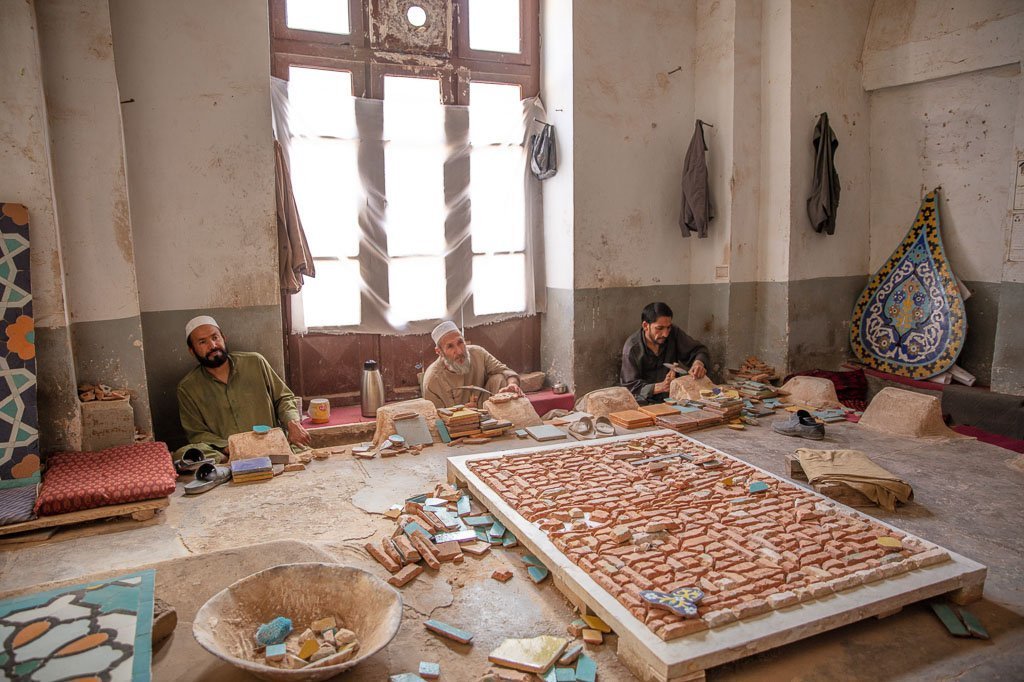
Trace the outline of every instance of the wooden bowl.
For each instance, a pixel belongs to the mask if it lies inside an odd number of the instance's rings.
[[[402,599],[399,592],[375,576],[363,570],[338,564],[313,563],[279,565],[240,579],[211,598],[197,612],[193,624],[193,634],[198,643],[213,655],[264,680],[311,681],[328,679],[368,658],[390,643],[399,630],[402,614]],[[357,656],[341,663],[294,670],[272,667],[261,662],[254,636],[258,626],[282,615],[291,619],[296,630],[300,631],[319,618],[334,616],[340,625],[356,633],[360,644]]]

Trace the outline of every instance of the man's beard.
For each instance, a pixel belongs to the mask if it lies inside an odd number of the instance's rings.
[[[204,356],[197,356],[199,364],[208,368],[217,368],[223,365],[228,359],[228,351],[226,347],[225,348],[212,350]]]
[[[471,358],[467,351],[465,358],[462,362],[457,362],[450,360],[446,357],[443,357],[443,363],[447,370],[456,374],[463,375],[468,375],[471,368]]]

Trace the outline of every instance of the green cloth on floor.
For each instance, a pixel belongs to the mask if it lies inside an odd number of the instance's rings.
[[[834,483],[843,483],[855,489],[883,508],[894,512],[896,502],[907,503],[913,496],[912,487],[906,482],[869,459],[863,452],[852,450],[821,450],[804,448],[796,451],[801,466],[811,484]]]

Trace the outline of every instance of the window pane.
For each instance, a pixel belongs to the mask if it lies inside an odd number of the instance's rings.
[[[288,120],[292,134],[300,135],[316,135],[354,139],[358,137],[355,119],[351,72],[333,71],[292,66],[289,70],[288,95]]]
[[[339,261],[316,261],[316,278],[307,278],[301,292],[304,319],[307,327],[343,326],[360,324],[361,318],[360,289],[361,290],[359,265],[356,259],[343,259]]]
[[[519,0],[469,0],[469,39],[470,49],[511,53],[520,53],[520,19]]]
[[[443,143],[445,139],[444,122],[444,114],[441,99],[440,81],[435,79],[389,76],[384,76],[384,117],[383,134],[385,140],[406,140],[424,143]]]
[[[521,144],[524,136],[523,106],[521,100],[521,87],[516,85],[470,82],[470,142],[475,145],[500,143]]]
[[[481,315],[508,312],[521,312],[525,310],[525,254],[509,254],[492,256],[474,256],[472,266],[472,285],[474,300],[474,314]]]
[[[470,163],[471,231],[473,253],[486,253],[520,251],[524,249],[525,229],[524,192],[525,154],[523,148],[516,146],[494,146],[472,149]]]
[[[444,259],[441,257],[393,258],[389,264],[389,277],[390,309],[388,317],[392,325],[400,326],[410,321],[432,319],[438,319],[445,316],[447,306],[446,301],[446,283]]]
[[[348,0],[287,0],[286,9],[286,23],[288,28],[338,34],[350,34]]]
[[[446,211],[444,199],[443,174],[444,153],[442,149],[431,147],[421,147],[405,143],[389,142],[385,148],[385,176],[386,198],[385,224],[388,240],[388,255],[393,256],[440,255],[444,252],[445,242],[444,227]]]
[[[293,189],[299,213],[313,257],[356,257],[359,251],[360,231],[358,223],[359,211],[363,201],[357,165],[358,142],[317,138],[293,138],[290,147],[290,160]]]

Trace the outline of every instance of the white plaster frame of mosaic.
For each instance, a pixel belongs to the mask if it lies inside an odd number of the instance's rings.
[[[890,615],[915,602],[946,594],[956,603],[966,604],[981,598],[987,567],[947,549],[950,560],[816,599],[668,641],[661,639],[550,542],[546,533],[526,520],[469,469],[468,463],[511,455],[598,445],[662,435],[675,435],[750,466],[783,484],[799,487],[842,512],[880,524],[913,538],[917,536],[819,494],[812,490],[670,429],[598,439],[581,444],[576,442],[448,458],[448,481],[465,483],[473,495],[531,552],[546,564],[558,589],[584,613],[597,614],[618,634],[618,656],[642,682],[677,682],[703,679],[707,669],[865,619]],[[929,546],[935,544],[918,537]]]

